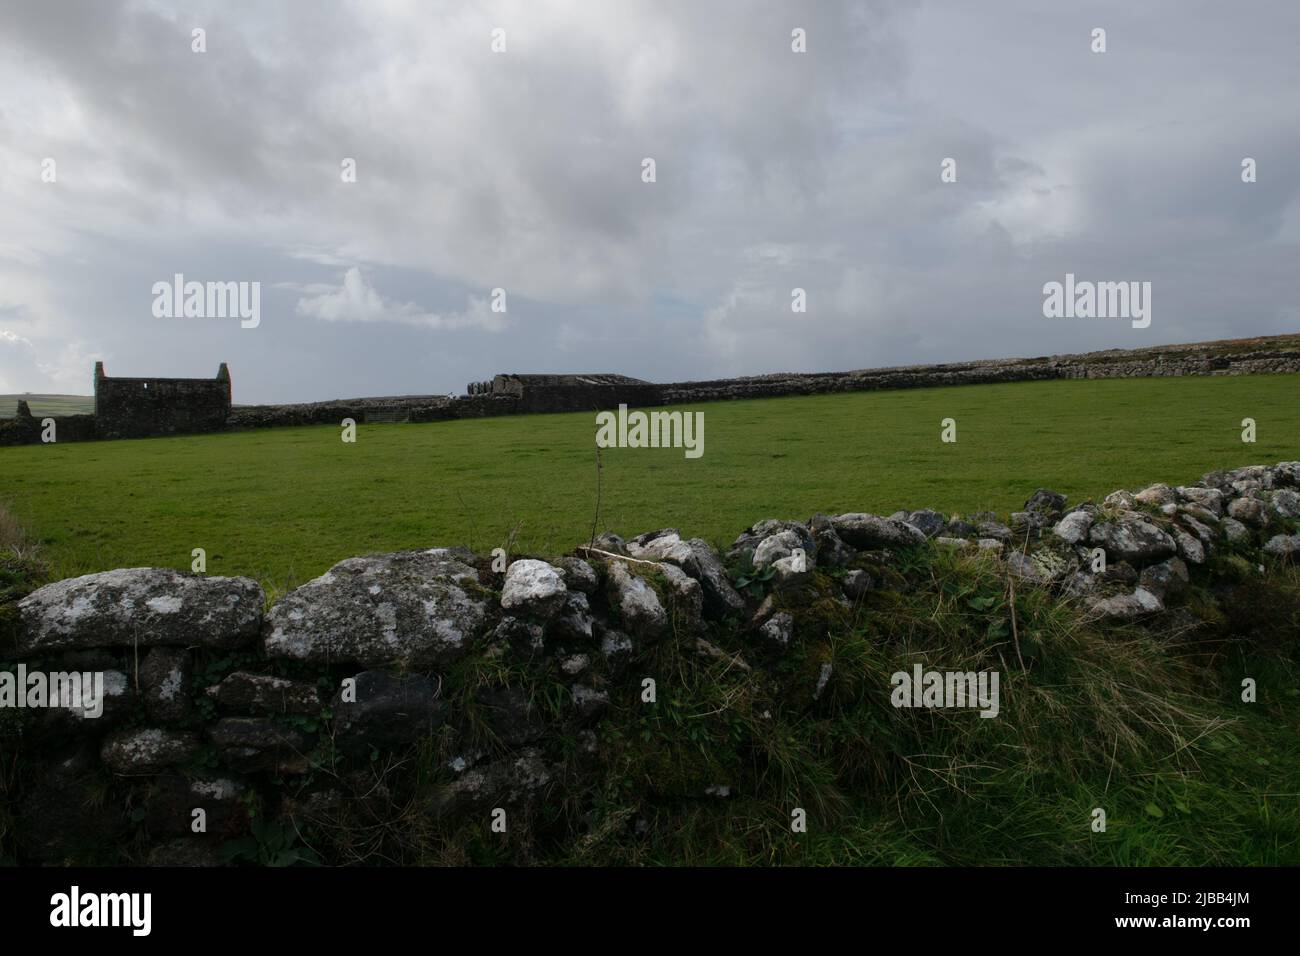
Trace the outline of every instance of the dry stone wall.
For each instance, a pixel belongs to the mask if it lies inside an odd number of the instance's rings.
[[[645,407],[808,394],[1063,379],[1300,373],[1300,335],[1268,338],[1021,359],[996,360],[825,373],[789,373],[704,381],[655,384],[618,376],[498,376],[491,382],[472,382],[468,395],[367,398],[284,405],[231,406],[229,373],[224,364],[216,379],[120,379],[103,377],[102,362],[96,366],[96,415],[58,417],[58,440],[65,441],[267,427],[338,424],[343,420],[424,422],[541,412],[596,411],[624,405]],[[0,445],[40,442],[40,423],[20,414],[14,419],[0,420]]]
[[[1215,586],[1216,559],[1229,558],[1251,575],[1300,556],[1300,461],[1214,472],[1187,486],[1153,485],[1075,504],[1042,488],[1004,521],[994,514],[945,515],[932,510],[818,515],[806,521],[765,519],[744,530],[725,551],[669,528],[625,538],[609,532],[567,555],[547,560],[435,548],[346,559],[267,607],[262,586],[247,578],[198,576],[160,568],[121,569],[49,583],[7,608],[0,672],[102,673],[101,714],[91,717],[84,697],[39,710],[0,709],[0,749],[18,753],[30,771],[12,801],[23,862],[104,859],[128,843],[152,863],[214,864],[262,818],[326,824],[342,803],[375,798],[374,766],[404,766],[402,754],[436,752],[437,796],[407,811],[441,821],[502,807],[528,807],[553,797],[601,751],[601,719],[611,705],[634,700],[662,648],[740,668],[778,668],[793,646],[825,639],[826,620],[803,612],[817,602],[847,607],[909,588],[908,563],[927,548],[968,553],[1026,588],[1048,589],[1090,619],[1187,634],[1202,625],[1182,602],[1191,581]],[[831,677],[824,664],[815,683],[796,691],[814,701]],[[562,688],[557,698],[537,687]]]

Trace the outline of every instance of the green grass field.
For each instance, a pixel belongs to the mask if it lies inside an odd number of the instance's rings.
[[[394,549],[463,544],[482,551],[501,544],[517,525],[516,550],[558,554],[588,539],[596,503],[595,417],[585,413],[359,427],[357,443],[343,444],[334,425],[189,437],[0,448],[0,498],[43,544],[56,576],[141,564],[188,568],[192,548],[206,548],[209,574],[250,574],[274,589],[301,583],[347,556]],[[1050,487],[1077,499],[1154,481],[1189,482],[1211,469],[1300,458],[1300,375],[1046,382],[773,399],[691,406],[705,413],[705,454],[689,461],[678,448],[604,450],[600,528],[630,535],[668,525],[723,544],[758,519],[863,510],[887,514],[900,508],[934,507],[945,511],[1016,510],[1037,486]],[[1241,442],[1241,420],[1249,416],[1258,422],[1258,443]],[[957,420],[957,443],[940,442],[940,421]]]
[[[15,417],[18,400],[26,400],[33,415],[65,415],[94,413],[94,396],[67,395],[61,394],[14,393],[0,395],[0,418]]]

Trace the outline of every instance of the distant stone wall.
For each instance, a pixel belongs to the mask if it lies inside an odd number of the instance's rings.
[[[1214,343],[1134,351],[1114,350],[1087,354],[875,369],[835,373],[779,374],[707,381],[674,383],[661,385],[664,404],[674,404],[806,394],[1064,379],[1088,379],[1300,373],[1300,338],[1283,336],[1276,345],[1249,349],[1234,347],[1235,343]]]
[[[437,821],[484,820],[499,807],[518,812],[568,798],[568,788],[620,741],[601,736],[607,711],[638,706],[644,679],[669,662],[701,661],[739,673],[781,675],[781,697],[795,707],[813,707],[837,678],[826,608],[894,607],[903,595],[932,582],[929,571],[909,576],[927,548],[965,552],[1023,590],[1040,589],[1074,605],[1086,625],[1147,628],[1163,641],[1204,645],[1222,617],[1211,606],[1271,569],[1300,559],[1300,461],[1209,473],[1190,486],[1154,485],[1068,506],[1065,496],[1040,488],[1005,523],[992,513],[947,516],[925,508],[882,516],[858,512],[754,523],[721,555],[707,542],[664,529],[625,539],[609,532],[562,558],[501,561],[460,548],[436,548],[349,558],[266,607],[264,589],[250,578],[198,576],[162,568],[119,569],[46,584],[0,612],[0,673],[101,673],[102,712],[88,716],[85,697],[25,711],[0,706],[0,748],[23,773],[0,794],[23,863],[116,862],[125,848],[155,864],[215,864],[252,831],[265,843],[268,823],[290,834],[312,825],[337,834],[345,805],[376,826],[396,813]],[[716,781],[700,779],[694,789],[658,795],[672,802],[717,798]],[[421,778],[436,785],[417,802],[404,790]]]
[[[361,425],[378,411],[399,408],[405,410],[408,422],[427,422],[515,414],[520,411],[518,399],[476,395],[453,398],[442,396],[407,396],[391,398],[360,399],[281,405],[238,406],[233,409],[228,421],[229,426],[237,429],[328,424],[339,425],[346,417]]]
[[[45,429],[44,422],[52,419],[54,426],[53,437],[55,441],[87,441],[97,437],[95,418],[89,414],[43,416],[37,417],[32,414],[26,401],[18,401],[16,416],[6,419],[0,419],[0,446],[40,443]]]
[[[106,377],[102,361],[95,364],[95,418],[97,435],[101,438],[132,438],[174,434],[210,432],[225,429],[231,410],[231,383],[229,371],[225,363],[221,363],[217,376],[212,379],[144,378]]]

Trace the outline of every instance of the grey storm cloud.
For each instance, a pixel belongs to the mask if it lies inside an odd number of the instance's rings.
[[[1294,331],[1299,317],[1291,284],[1300,238],[1300,114],[1294,109],[1300,6],[1284,1],[1059,4],[1011,0],[988,3],[600,0],[483,2],[158,3],[112,0],[51,0],[0,6],[0,391],[88,391],[91,362],[104,358],[111,374],[207,375],[228,360],[238,403],[457,390],[496,371],[609,370],[660,380],[1046,353]],[[1153,325],[1044,319],[1041,287],[1069,272],[1091,279],[1152,281]],[[217,319],[155,319],[149,289],[179,272],[195,280],[262,282],[262,320],[255,329]],[[1107,53],[1090,52],[1092,28],[1107,29]],[[1242,157],[1258,161],[1258,182],[1241,182]],[[939,181],[944,157],[957,160],[957,183]],[[506,314],[487,308],[496,288],[509,293]],[[806,289],[807,312],[791,312],[791,289]],[[792,29],[806,30],[807,53],[791,51]],[[641,182],[643,158],[656,159],[656,183]],[[507,52],[491,52],[492,29],[505,29]],[[206,30],[206,53],[191,51],[192,29]],[[357,182],[341,181],[343,159],[356,160]],[[41,181],[43,159],[56,160],[57,181]]]

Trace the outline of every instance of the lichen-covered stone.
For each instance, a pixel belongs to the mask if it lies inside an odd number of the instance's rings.
[[[1164,605],[1159,596],[1144,588],[1139,587],[1132,593],[1096,600],[1091,606],[1093,613],[1098,617],[1125,621],[1134,619],[1163,610]]]
[[[702,627],[703,601],[703,590],[701,584],[676,565],[664,562],[659,565],[660,572],[663,576],[666,584],[665,595],[672,625],[677,632],[694,632]]]
[[[464,769],[456,778],[438,792],[429,805],[430,811],[438,816],[461,812],[483,812],[491,808],[519,806],[534,802],[542,796],[552,783],[554,776],[538,750],[525,749],[518,756]]]
[[[759,628],[759,634],[766,643],[782,650],[787,649],[794,637],[794,617],[788,612],[783,611],[770,616]]]
[[[847,513],[832,517],[832,524],[840,538],[854,547],[862,549],[890,549],[911,547],[924,543],[927,537],[914,526],[905,522],[865,513]]]
[[[562,574],[567,588],[570,592],[577,591],[591,596],[598,590],[599,584],[598,576],[589,562],[577,557],[567,556],[558,559],[555,563]]]
[[[507,570],[500,603],[504,609],[513,613],[522,613],[545,619],[552,616],[563,606],[567,590],[563,576],[559,569],[546,562],[532,559],[520,559],[511,563]]]
[[[594,716],[607,708],[610,702],[609,694],[605,690],[600,690],[584,684],[575,684],[570,687],[571,700],[575,709],[581,717],[588,718]]]
[[[1140,587],[1155,595],[1164,601],[1176,596],[1186,589],[1189,581],[1188,568],[1182,559],[1176,557],[1147,567],[1141,573],[1139,581]]]
[[[1138,503],[1150,506],[1158,506],[1175,503],[1178,495],[1165,483],[1156,483],[1140,491],[1133,496]]]
[[[1175,489],[1176,494],[1182,501],[1196,505],[1210,511],[1220,517],[1223,511],[1224,494],[1220,489],[1190,486],[1181,486]]]
[[[46,584],[18,602],[21,627],[17,650],[20,656],[68,649],[121,646],[138,647],[197,645],[224,649],[241,647],[255,639],[261,624],[264,594],[260,585],[248,578],[194,576],[163,568],[128,568],[85,575]]]
[[[1300,534],[1294,535],[1277,535],[1271,538],[1263,547],[1264,553],[1277,557],[1288,557],[1300,553]]]
[[[1250,542],[1252,535],[1250,529],[1236,519],[1224,517],[1220,524],[1220,528],[1225,538],[1230,544],[1238,545]]]
[[[703,539],[695,538],[680,542],[676,546],[665,551],[661,561],[677,564],[689,575],[700,583],[703,594],[703,613],[711,619],[718,620],[742,613],[745,607],[744,600],[734,587],[716,551]]]
[[[1177,549],[1176,540],[1154,523],[1140,518],[1131,518],[1117,521],[1103,521],[1093,525],[1089,533],[1089,540],[1093,543],[1102,546],[1110,558],[1139,563],[1150,563],[1173,555]]]
[[[1053,529],[1053,533],[1068,544],[1075,544],[1086,540],[1092,525],[1094,518],[1092,513],[1082,510],[1077,510],[1064,515],[1057,523]]]
[[[635,636],[651,638],[663,635],[668,625],[668,616],[656,592],[645,580],[629,571],[625,562],[614,560],[608,565],[608,598],[612,607],[616,608],[623,626]]]
[[[1227,510],[1230,517],[1246,525],[1262,529],[1267,523],[1267,514],[1264,503],[1252,497],[1241,497],[1233,499],[1229,504]]]
[[[320,694],[314,684],[266,675],[239,671],[229,675],[218,684],[208,688],[206,693],[223,710],[254,716],[267,716],[279,714],[320,715],[323,705]]]
[[[150,719],[159,722],[180,722],[189,717],[193,708],[191,693],[192,660],[189,651],[183,648],[158,647],[149,651],[140,666],[139,677],[141,696]]]
[[[585,593],[574,591],[566,593],[564,604],[558,614],[553,617],[548,625],[549,631],[556,639],[583,642],[590,642],[593,638],[594,617],[591,611],[589,599]]]
[[[1040,488],[1035,491],[1025,503],[1023,511],[1033,513],[1038,513],[1050,516],[1058,514],[1064,509],[1067,502],[1066,496],[1056,492]]]
[[[394,663],[436,667],[448,664],[463,656],[488,622],[488,598],[479,586],[476,571],[445,548],[352,558],[339,562],[325,574],[290,592],[269,610],[264,628],[266,656],[316,662],[354,662],[370,668]]]
[[[152,774],[187,761],[197,753],[199,745],[198,737],[191,732],[161,728],[136,728],[114,732],[103,742],[100,754],[102,760],[113,771],[120,774]]]

